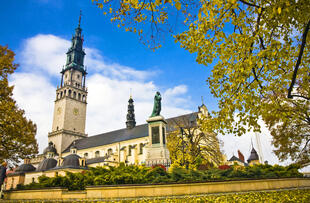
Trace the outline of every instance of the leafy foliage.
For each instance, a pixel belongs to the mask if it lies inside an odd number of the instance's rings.
[[[310,116],[309,112],[310,102],[310,77],[309,70],[310,54],[309,50],[310,8],[309,0],[276,0],[272,1],[262,0],[174,0],[128,0],[124,1],[112,0],[93,0],[100,9],[110,9],[107,14],[111,14],[111,21],[117,23],[119,27],[123,26],[127,30],[138,34],[144,43],[148,44],[152,48],[161,47],[155,42],[166,32],[172,32],[175,27],[175,22],[183,22],[186,30],[175,35],[175,41],[191,53],[197,53],[196,61],[208,67],[211,63],[215,62],[211,75],[207,80],[212,93],[218,100],[219,111],[214,113],[212,125],[220,134],[231,133],[240,136],[250,130],[260,131],[258,120],[262,118],[270,129],[276,149],[276,153],[281,160],[291,159],[305,165],[310,164],[309,154],[310,148]],[[150,31],[145,34],[144,30]]]
[[[142,166],[126,166],[123,164],[118,167],[111,167],[107,168],[101,167],[92,168],[81,173],[75,173],[67,172],[65,176],[57,176],[53,177],[39,176],[39,183],[32,183],[28,185],[19,185],[17,189],[35,189],[53,187],[60,187],[67,188],[70,190],[83,190],[86,186],[99,185],[139,184],[166,183],[180,182],[181,183],[192,182],[215,181],[225,180],[248,179],[273,178],[296,177],[302,177],[302,174],[298,172],[299,166],[297,165],[292,165],[285,167],[281,166],[259,165],[248,167],[235,167],[225,170],[217,169],[215,168],[203,171],[176,167],[172,168],[170,172],[165,171],[162,167],[158,167],[150,168]]]
[[[223,161],[223,155],[220,150],[220,144],[216,134],[209,128],[207,120],[212,118],[207,112],[205,113],[209,115],[204,115],[201,113],[199,113],[199,118],[193,122],[189,118],[185,117],[181,117],[177,119],[173,119],[171,125],[174,126],[172,131],[168,134],[167,139],[167,146],[169,150],[170,154],[171,161],[174,166],[178,166],[187,168],[196,169],[201,165],[205,165],[209,167],[219,166]]]
[[[17,64],[14,64],[14,53],[5,46],[0,46],[0,162],[8,160],[14,163],[18,163],[20,159],[28,158],[37,153],[38,151],[38,146],[35,138],[36,130],[36,125],[32,121],[27,119],[24,115],[24,111],[18,107],[12,96],[13,86],[9,86],[8,80],[8,76],[14,72],[18,66]]]

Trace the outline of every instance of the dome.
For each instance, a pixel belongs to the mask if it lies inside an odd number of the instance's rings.
[[[49,143],[48,147],[45,148],[43,152],[43,154],[47,154],[49,152],[53,152],[51,153],[57,154],[57,151],[52,142],[49,142]]]
[[[56,167],[57,163],[57,161],[53,158],[46,158],[48,159],[44,159],[39,165],[37,169],[37,171],[45,171],[53,168]]]
[[[23,164],[19,166],[15,169],[16,174],[17,173],[21,173],[34,171],[37,169],[31,164]]]
[[[80,163],[79,160],[81,157],[76,154],[71,154],[67,156],[63,159],[62,167],[72,167],[77,168],[75,167],[80,167]]]
[[[253,148],[252,148],[250,156],[247,161],[249,162],[255,160],[259,160],[258,154],[257,153],[255,149]]]

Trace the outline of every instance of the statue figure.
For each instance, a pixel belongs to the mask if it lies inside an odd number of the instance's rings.
[[[150,117],[160,116],[158,115],[160,115],[161,107],[161,96],[159,92],[157,91],[154,98],[154,104],[153,111]]]

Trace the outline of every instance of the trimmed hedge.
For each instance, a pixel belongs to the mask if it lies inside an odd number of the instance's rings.
[[[67,188],[70,190],[83,190],[86,186],[107,185],[132,184],[143,184],[166,183],[183,183],[196,182],[217,181],[234,180],[253,179],[276,178],[281,178],[302,177],[303,175],[298,172],[298,165],[282,166],[277,165],[273,166],[269,165],[258,165],[245,167],[235,166],[225,170],[219,169],[211,169],[203,171],[199,170],[193,170],[181,168],[172,168],[169,173],[160,167],[148,168],[150,167],[132,165],[128,166],[122,164],[117,167],[102,167],[90,168],[90,170],[86,170],[81,173],[73,173],[67,172],[65,176],[58,176],[50,178],[45,176],[40,176],[37,183],[32,183],[28,185],[18,185],[17,189],[34,189],[54,187],[60,187]]]

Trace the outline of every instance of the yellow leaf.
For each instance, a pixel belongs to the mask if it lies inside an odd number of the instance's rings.
[[[181,3],[180,2],[176,2],[175,5],[176,9],[179,10],[181,9]]]
[[[278,8],[278,13],[281,14],[281,7]]]

